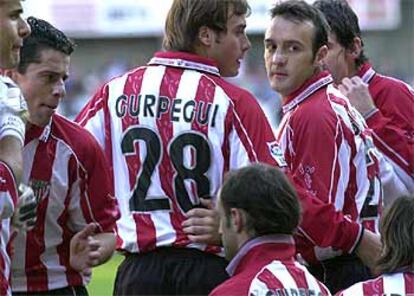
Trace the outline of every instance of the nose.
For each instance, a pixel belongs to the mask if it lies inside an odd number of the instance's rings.
[[[247,36],[246,34],[245,36],[245,40],[243,44],[243,49],[244,51],[248,51],[251,47],[251,43],[248,37]]]
[[[31,28],[30,27],[26,21],[26,20],[20,17],[18,28],[18,33],[21,38],[25,38],[29,36],[31,32]]]
[[[59,99],[61,99],[65,97],[66,93],[65,84],[62,78],[54,85],[53,90],[53,96]]]
[[[280,48],[277,48],[274,52],[272,56],[272,63],[277,64],[275,65],[280,65],[285,64],[287,59],[285,54],[284,54]]]

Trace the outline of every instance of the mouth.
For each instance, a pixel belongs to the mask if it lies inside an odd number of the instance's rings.
[[[272,75],[272,77],[274,77],[278,79],[280,79],[288,77],[288,74],[283,72],[273,72]]]
[[[56,110],[58,106],[57,105],[53,105],[43,104],[42,106],[46,107],[47,108],[52,110]]]

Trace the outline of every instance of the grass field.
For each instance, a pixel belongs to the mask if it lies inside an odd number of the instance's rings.
[[[111,296],[113,291],[113,286],[118,265],[122,262],[123,256],[115,254],[111,260],[104,264],[100,266],[93,269],[93,273],[92,280],[87,288],[90,296]]]

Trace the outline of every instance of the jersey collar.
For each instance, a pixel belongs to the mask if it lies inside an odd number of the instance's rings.
[[[51,129],[52,121],[51,119],[48,124],[44,127],[40,127],[32,124],[30,124],[26,131],[25,138],[25,140],[26,144],[36,138],[43,142],[47,142],[50,137],[51,133]],[[53,119],[53,114],[52,117]]]
[[[332,76],[327,71],[323,71],[317,74],[316,74],[309,79],[297,90],[283,99],[283,113],[286,113],[294,108],[309,97],[314,93],[323,87],[333,82]]]
[[[360,69],[359,70],[357,74],[364,82],[368,84],[375,75],[376,73],[375,71],[369,63],[364,63]]]
[[[242,269],[244,265],[248,265],[250,257],[252,257],[251,259],[255,261],[260,260],[265,260],[272,259],[268,262],[275,260],[292,259],[295,253],[294,238],[290,235],[276,234],[274,235],[268,235],[255,238],[248,241],[240,248],[235,257],[231,260],[226,269],[227,273],[231,276],[238,272]],[[264,245],[268,245],[271,244],[272,253],[262,252],[258,249]],[[245,256],[251,254],[257,250],[260,252],[260,257],[256,256]],[[272,258],[266,258],[266,255],[270,255]],[[275,253],[279,255],[275,257]]]
[[[154,56],[149,62],[148,65],[161,65],[180,68],[205,72],[218,76],[220,76],[219,70],[216,63],[212,60],[194,54],[182,52],[157,52]]]

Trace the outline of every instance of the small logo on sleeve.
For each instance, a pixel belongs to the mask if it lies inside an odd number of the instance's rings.
[[[272,142],[267,144],[269,148],[269,150],[272,156],[280,167],[285,167],[287,166],[282,149],[276,141]]]

